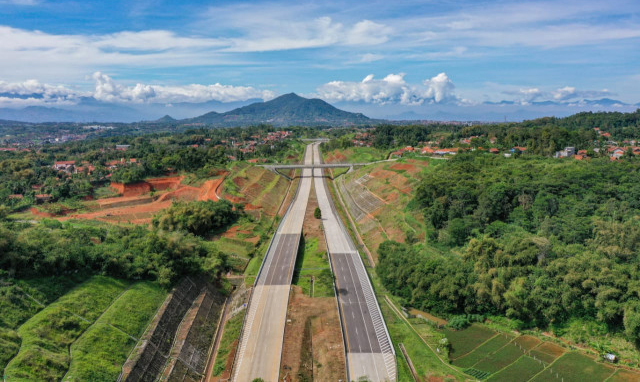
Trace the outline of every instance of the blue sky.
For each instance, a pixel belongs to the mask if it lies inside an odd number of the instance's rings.
[[[534,107],[536,102],[550,101],[568,108],[584,106],[584,100],[612,98],[632,105],[640,102],[640,4],[637,0],[584,1],[376,1],[322,2],[288,1],[263,2],[189,1],[174,2],[155,0],[100,1],[0,0],[0,106],[17,107],[43,104],[55,106],[71,105],[82,96],[92,96],[106,102],[162,103],[219,101],[232,102],[258,98],[268,99],[289,92],[319,97],[348,109],[363,110],[381,116],[403,113],[429,114],[438,109],[453,113],[492,107],[486,103],[507,100],[521,108]]]

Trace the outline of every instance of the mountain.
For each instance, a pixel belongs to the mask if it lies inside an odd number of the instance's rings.
[[[152,122],[157,123],[174,123],[178,121],[169,115],[166,115]]]
[[[378,122],[367,117],[360,113],[351,113],[337,108],[320,99],[308,99],[293,93],[289,93],[266,102],[258,102],[223,113],[212,112],[193,118],[180,121],[186,123],[198,123],[219,126],[228,126],[251,125],[263,123],[279,126],[302,125],[358,125],[369,124]]]

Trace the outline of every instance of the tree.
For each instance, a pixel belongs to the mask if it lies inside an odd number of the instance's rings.
[[[319,219],[321,219],[322,215],[321,217],[321,211],[319,207],[316,207],[314,211],[314,218]]]

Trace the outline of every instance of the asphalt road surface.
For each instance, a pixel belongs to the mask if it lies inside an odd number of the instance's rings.
[[[319,205],[322,213],[322,221],[333,271],[335,275],[341,318],[347,351],[348,380],[357,380],[364,377],[373,382],[382,381],[396,381],[395,354],[371,284],[360,256],[346,229],[338,216],[332,201],[322,169],[314,169],[314,183]],[[313,149],[314,163],[321,163],[321,159],[318,144],[314,144]]]
[[[302,226],[310,192],[312,179],[312,169],[303,169],[296,196],[278,228],[265,257],[259,274],[256,280],[249,304],[233,372],[233,381],[242,382],[249,382],[256,378],[261,378],[267,382],[274,382],[278,380],[290,286],[302,231]],[[308,145],[305,152],[304,164],[312,164],[312,145]]]

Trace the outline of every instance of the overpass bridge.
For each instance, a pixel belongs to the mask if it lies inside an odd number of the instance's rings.
[[[349,168],[348,172],[352,171],[354,167],[360,167],[378,163],[383,162],[394,161],[397,159],[390,159],[384,160],[371,162],[353,163],[329,163],[331,164],[324,163],[302,164],[267,164],[260,166],[279,175],[281,175],[290,180],[289,176],[277,170],[284,170],[309,169],[313,170],[317,169],[336,168]]]

